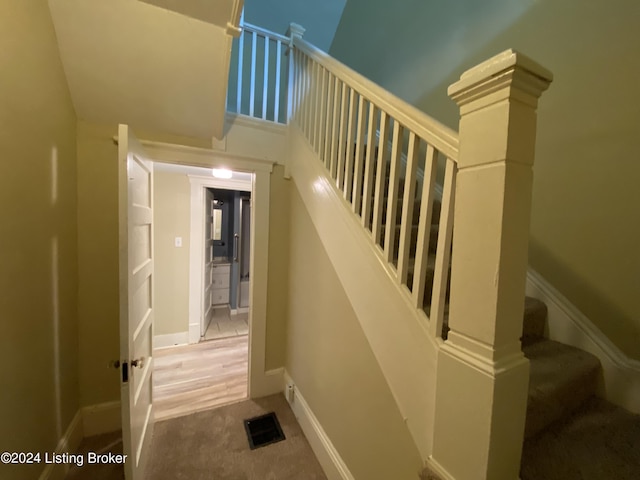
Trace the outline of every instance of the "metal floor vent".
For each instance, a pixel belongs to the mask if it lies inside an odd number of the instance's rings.
[[[286,440],[276,415],[274,411],[268,414],[244,420],[244,424],[248,439],[249,445],[251,450],[284,440]]]

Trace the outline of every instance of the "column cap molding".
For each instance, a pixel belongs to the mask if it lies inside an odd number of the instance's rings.
[[[286,33],[286,36],[291,37],[297,36],[298,37],[303,37],[303,36],[306,31],[306,29],[302,26],[296,23],[293,22],[289,24],[289,27]]]
[[[502,89],[512,86],[525,92],[536,99],[546,90],[553,79],[553,73],[527,56],[513,49],[509,49],[466,71],[461,75],[460,80],[451,85],[448,89],[448,95],[460,106],[464,105]]]

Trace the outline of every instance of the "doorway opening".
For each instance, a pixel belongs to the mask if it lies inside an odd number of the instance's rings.
[[[156,421],[214,408],[246,399],[249,395],[249,354],[251,316],[252,258],[251,244],[253,220],[251,206],[254,178],[252,173],[230,172],[230,179],[213,178],[210,169],[156,163],[154,174],[154,224],[156,284],[155,293],[156,334],[154,341],[153,401]]]
[[[250,304],[249,292],[250,288],[251,230],[251,191],[246,191],[215,188],[207,188],[205,193],[206,211],[204,243],[205,247],[204,301],[205,301],[203,321],[200,342],[248,334],[248,316]]]

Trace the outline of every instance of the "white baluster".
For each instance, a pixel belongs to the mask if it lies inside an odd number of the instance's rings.
[[[393,131],[393,136],[391,152],[391,162],[389,186],[387,204],[384,251],[384,256],[387,262],[392,263],[393,261],[395,240],[395,225],[397,213],[399,184],[399,178],[401,163],[403,128],[398,121],[394,120]]]
[[[416,176],[418,160],[417,160],[419,148],[419,139],[414,132],[410,132],[409,139],[403,198],[403,205],[401,219],[400,235],[397,270],[398,274],[398,279],[401,284],[406,284],[408,275],[413,211],[415,198]]]
[[[250,87],[250,101],[249,114],[252,118],[254,115],[255,88],[255,81],[256,59],[256,55],[257,35],[255,31],[252,34],[251,68]]]
[[[274,121],[279,123],[279,115],[280,91],[282,82],[281,79],[281,66],[282,44],[281,40],[276,40],[276,66],[275,81],[274,94],[275,98],[274,103]],[[289,77],[290,81],[288,83],[288,90],[292,89],[293,87],[291,79],[292,75],[290,73]],[[290,56],[293,58],[293,55]]]
[[[372,198],[375,149],[377,143],[376,134],[378,111],[377,107],[370,101],[369,106],[367,137],[367,142],[365,168],[363,191],[363,198],[362,215],[361,220],[364,228],[369,228],[371,224]]]
[[[339,140],[340,115],[341,97],[340,99],[341,87],[341,83],[337,77],[334,77],[334,87],[333,112],[330,152],[329,154],[331,159],[330,164],[330,174],[333,179],[337,179],[337,160]]]
[[[353,184],[354,139],[354,136],[356,124],[356,109],[357,93],[351,88],[349,102],[348,125],[347,131],[345,163],[344,186],[343,191],[345,199],[350,203]]]
[[[241,106],[243,82],[242,83],[243,75],[243,64],[244,42],[245,32],[243,31],[239,38],[238,56],[238,60],[237,91],[237,98],[236,113],[239,114],[241,113]]]
[[[363,178],[363,150],[365,138],[365,129],[366,115],[365,100],[363,96],[360,95],[358,105],[357,125],[355,145],[356,144],[355,152],[354,179],[352,202],[352,208],[355,213],[359,215],[361,207],[361,193]]]
[[[316,146],[316,152],[320,158],[321,161],[324,162],[323,154],[324,136],[326,113],[326,104],[327,94],[326,92],[328,71],[322,67],[319,86],[320,86],[318,94],[319,110],[317,119],[316,130],[317,139]]]
[[[264,37],[264,57],[263,80],[263,91],[262,114],[262,119],[265,120],[267,119],[267,109],[268,91],[269,57],[269,49],[270,41],[268,37]]]
[[[448,158],[446,164],[442,203],[435,263],[429,329],[431,334],[436,337],[442,336],[442,331],[448,282],[454,214],[456,176],[457,164]]]
[[[346,141],[347,135],[348,111],[349,100],[348,99],[350,90],[346,83],[342,82],[341,91],[340,113],[339,128],[338,150],[337,161],[337,166],[336,185],[342,191],[344,183]]]
[[[423,178],[421,197],[421,202],[417,242],[416,254],[412,292],[413,303],[416,308],[422,308],[424,300],[425,284],[428,261],[434,189],[437,167],[437,152],[432,145],[427,145],[425,164]],[[432,318],[434,311],[432,307],[431,314]]]
[[[390,119],[386,112],[381,111],[380,117],[380,121],[377,163],[377,174],[374,195],[374,210],[372,228],[372,235],[375,243],[378,244],[380,237],[384,204],[384,192],[386,176],[386,157],[388,150],[388,142]]]
[[[327,72],[326,106],[325,117],[325,126],[323,148],[323,158],[326,168],[331,172],[331,158],[330,154],[331,136],[331,129],[333,102],[333,90],[335,82],[334,83],[335,77],[329,72]]]

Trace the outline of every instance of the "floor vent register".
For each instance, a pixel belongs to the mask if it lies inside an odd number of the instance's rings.
[[[272,444],[280,441],[285,440],[285,436],[274,411],[265,415],[260,416],[244,420],[244,424],[247,435],[250,448],[252,450]]]

